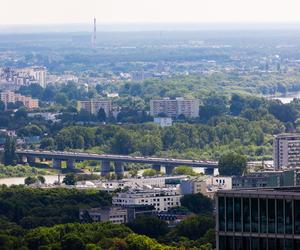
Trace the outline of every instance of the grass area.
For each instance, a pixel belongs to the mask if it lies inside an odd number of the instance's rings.
[[[0,165],[0,178],[17,177],[24,177],[36,175],[46,175],[57,174],[58,170],[52,169],[51,170],[47,169],[41,169],[33,167],[31,167],[27,165],[23,166],[23,165],[12,166],[8,166]]]

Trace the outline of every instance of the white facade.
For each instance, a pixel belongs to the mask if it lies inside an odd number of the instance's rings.
[[[160,125],[161,127],[165,127],[172,126],[172,119],[169,117],[158,117],[154,118],[154,123],[156,123]]]
[[[285,167],[293,167],[300,166],[300,134],[283,134],[276,136],[274,139],[273,145],[273,149],[274,165],[275,169],[279,169]]]
[[[174,99],[164,98],[166,99],[154,100],[150,100],[150,115],[156,117],[160,115],[160,114],[164,114],[168,117],[178,117],[179,115],[183,115],[187,117],[198,117],[199,115],[199,107],[200,103],[198,99],[188,99],[178,98]]]
[[[115,197],[113,197],[112,204],[116,206],[140,205],[153,205],[156,211],[167,211],[173,207],[180,206],[180,201],[181,195],[177,189],[162,189],[156,188],[158,189],[154,189],[140,190],[141,189],[130,190],[124,193],[117,193]]]
[[[111,100],[104,100],[92,99],[88,101],[78,101],[77,103],[77,107],[78,111],[83,110],[84,110],[90,113],[91,114],[96,115],[100,109],[103,109],[105,112],[106,116],[110,116],[109,115],[112,111],[112,105]]]

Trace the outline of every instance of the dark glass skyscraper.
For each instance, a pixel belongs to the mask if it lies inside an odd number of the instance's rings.
[[[290,187],[292,188],[275,188],[224,190],[218,191],[216,197],[216,204],[217,208],[216,219],[216,231],[217,249],[224,250],[228,249],[233,250],[274,250],[278,249],[287,250],[300,250],[300,188]]]

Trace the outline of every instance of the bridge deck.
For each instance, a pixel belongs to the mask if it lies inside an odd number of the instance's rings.
[[[203,161],[180,159],[168,158],[146,157],[140,157],[120,155],[97,154],[85,153],[66,152],[54,151],[45,151],[23,150],[16,150],[16,153],[20,156],[43,158],[62,160],[69,160],[69,159],[81,161],[86,160],[97,160],[102,161],[104,160],[116,162],[139,163],[147,164],[168,165],[176,166],[181,165],[189,166],[194,167],[201,167],[218,168],[218,162],[207,161]]]

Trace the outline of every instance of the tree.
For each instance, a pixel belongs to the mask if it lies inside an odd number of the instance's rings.
[[[182,166],[178,166],[180,167],[176,167],[173,171],[173,174],[176,175],[189,175],[191,176],[196,175],[196,174],[193,169],[192,167]]]
[[[144,170],[142,175],[145,177],[151,177],[155,176],[159,174],[159,172],[153,169],[147,169],[145,170]]]
[[[135,150],[136,141],[135,140],[133,137],[133,135],[125,130],[124,131],[123,129],[118,132],[117,133],[114,138],[112,144],[112,151],[117,154],[122,154],[127,155],[133,153]]]
[[[78,236],[76,234],[70,233],[64,236],[61,241],[62,250],[71,250],[69,249],[76,250],[83,250],[85,249],[85,245],[83,240]]]
[[[25,177],[24,184],[26,185],[30,185],[36,183],[38,179],[36,177],[32,177],[30,176],[26,178]]]
[[[57,94],[55,97],[55,101],[59,104],[63,105],[63,106],[67,105],[68,101],[68,98],[66,94],[64,93],[60,93],[62,92],[58,93]]]
[[[187,237],[191,240],[195,240],[199,239],[204,236],[206,232],[210,229],[214,228],[215,224],[214,218],[213,217],[205,216],[191,216],[177,225],[174,230],[175,234],[180,237],[181,236]]]
[[[205,214],[212,213],[213,211],[213,207],[212,200],[209,198],[200,193],[196,193],[198,194],[192,194],[184,195],[181,199],[181,204],[184,208],[185,207],[192,212],[198,214]]]
[[[50,138],[43,138],[40,143],[40,148],[43,149],[53,149],[55,145],[55,142],[53,138],[49,137]]]
[[[97,114],[97,118],[99,122],[105,122],[107,117],[106,118],[106,114],[103,108],[100,108]]]
[[[8,136],[7,136],[5,141],[4,150],[4,163],[6,166],[11,165],[16,165],[17,161],[16,148],[16,141],[14,137]]]
[[[234,153],[229,153],[222,156],[221,157],[218,164],[219,170],[220,175],[228,176],[237,175],[242,175],[246,169],[247,163],[247,159],[245,156]]]
[[[76,181],[76,176],[72,173],[70,174],[68,174],[64,177],[63,182],[64,184],[69,185],[75,185],[77,180]]]
[[[42,184],[46,183],[44,182],[46,181],[44,176],[39,175],[37,178],[38,181]]]
[[[169,230],[168,229],[167,223],[154,216],[140,216],[133,221],[126,225],[136,233],[146,235],[150,237],[155,238],[163,236],[167,234]]]

